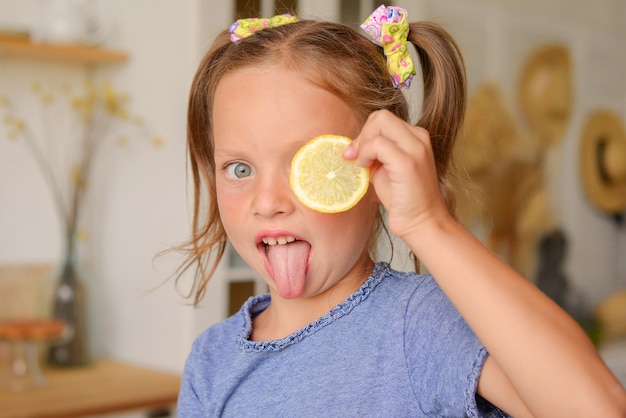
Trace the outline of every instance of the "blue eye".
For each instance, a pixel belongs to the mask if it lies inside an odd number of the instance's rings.
[[[253,169],[248,164],[240,162],[230,163],[226,168],[226,173],[229,178],[239,179],[251,176],[253,173]]]

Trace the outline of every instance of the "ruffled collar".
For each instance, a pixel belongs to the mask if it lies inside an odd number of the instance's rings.
[[[281,350],[290,345],[294,344],[315,333],[319,330],[349,313],[364,300],[366,300],[379,283],[383,280],[390,268],[387,263],[380,262],[375,264],[373,271],[368,278],[361,286],[358,290],[323,316],[283,339],[257,342],[248,339],[252,331],[252,318],[260,313],[268,307],[271,302],[271,298],[269,294],[254,296],[247,300],[240,310],[239,314],[243,320],[243,328],[238,337],[238,343],[242,350],[246,352],[254,352],[277,351]]]

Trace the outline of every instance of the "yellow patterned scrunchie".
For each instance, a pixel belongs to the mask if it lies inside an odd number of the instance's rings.
[[[388,7],[381,5],[371,14],[361,26],[368,37],[374,42],[382,46],[387,59],[387,63],[395,87],[402,88],[400,87],[408,88],[414,75],[416,74],[415,68],[407,44],[409,26],[407,18],[407,10],[403,8],[394,6]]]
[[[271,18],[251,18],[239,19],[230,26],[229,31],[231,34],[231,41],[236,42],[251,35],[260,30],[267,28],[280,26],[297,21],[297,17],[289,14],[284,14],[282,15],[278,15]]]

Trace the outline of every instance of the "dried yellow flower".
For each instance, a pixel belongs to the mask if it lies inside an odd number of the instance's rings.
[[[76,188],[77,189],[81,189],[85,188],[86,184],[86,180],[84,171],[82,167],[77,164],[73,164],[70,168],[69,178]]]
[[[76,238],[80,241],[85,242],[89,241],[91,237],[90,234],[89,230],[82,228],[84,229],[78,229],[76,232]]]
[[[49,105],[53,103],[54,101],[54,95],[51,93],[44,93],[41,98],[43,103],[46,105]]]
[[[123,136],[119,136],[116,141],[116,145],[120,148],[128,148],[129,144],[128,138]]]
[[[0,94],[1,123],[2,121],[9,140],[23,139],[35,155],[35,159],[43,174],[48,176],[47,180],[51,188],[55,204],[63,220],[67,233],[82,240],[88,238],[88,231],[76,228],[87,185],[90,167],[104,141],[113,139],[118,147],[127,149],[130,145],[129,137],[119,135],[124,127],[130,128],[155,148],[161,147],[164,143],[162,137],[152,137],[148,129],[136,127],[142,124],[142,119],[130,113],[127,107],[129,96],[119,92],[109,83],[97,85],[90,81],[85,82],[83,88],[72,89],[68,83],[47,86],[35,80],[30,86],[32,91],[46,108],[47,117],[42,120],[44,139],[40,140],[34,136],[34,131],[27,128],[26,122],[15,115],[8,97]],[[65,136],[59,142],[70,147],[60,161],[51,161],[60,155],[49,153],[45,141],[60,138],[47,138],[48,133]],[[67,116],[67,112],[63,112],[60,106],[68,106],[72,114],[83,126],[78,128],[58,119]],[[61,122],[60,129],[54,129],[48,124],[56,124]],[[61,113],[49,113],[60,109]],[[71,125],[71,131],[66,127]]]
[[[162,136],[155,136],[153,137],[152,138],[151,143],[154,148],[160,148],[164,146],[165,142]]]

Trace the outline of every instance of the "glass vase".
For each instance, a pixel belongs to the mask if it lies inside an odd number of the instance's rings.
[[[86,292],[84,280],[77,262],[74,234],[69,234],[66,240],[65,251],[65,256],[52,290],[51,316],[64,322],[67,327],[64,338],[49,345],[47,358],[48,363],[57,366],[75,366],[87,364],[90,360],[88,345],[87,308]]]

